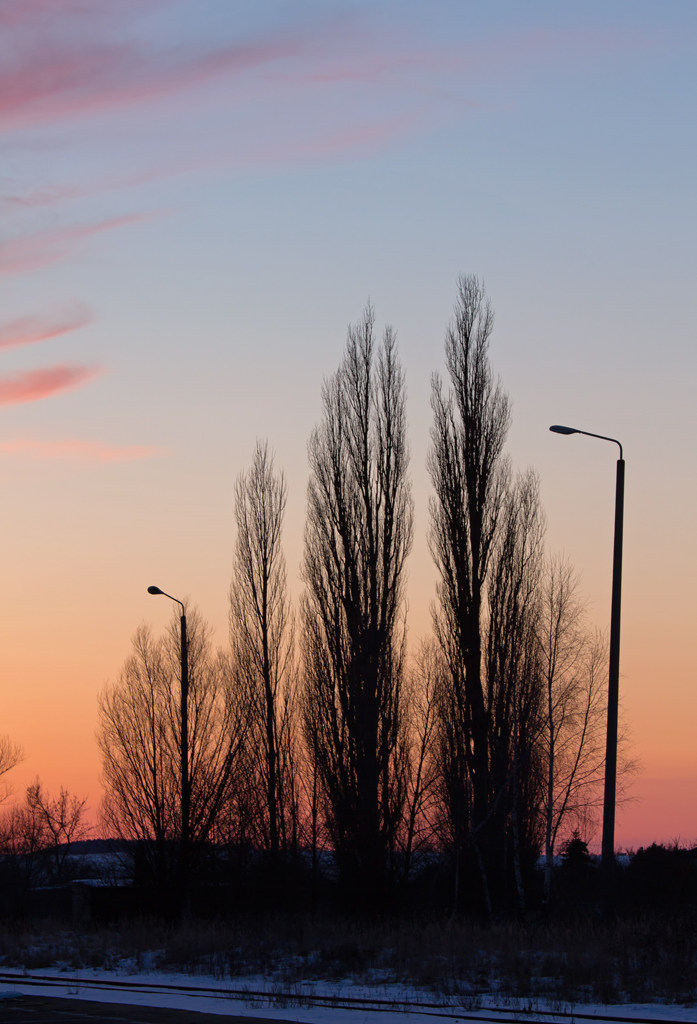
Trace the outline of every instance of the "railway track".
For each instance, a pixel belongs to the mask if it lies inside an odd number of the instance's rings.
[[[485,1024],[504,1024],[515,1021],[554,1023],[567,1020],[608,1022],[612,1024],[686,1024],[686,1020],[558,1011],[544,1011],[533,1009],[487,1006],[480,1011],[472,1011],[456,1005],[414,1000],[396,1000],[355,996],[340,996],[293,992],[276,989],[272,991],[243,988],[131,981],[124,981],[108,978],[81,977],[0,971],[0,984],[10,982],[34,987],[90,990],[127,994],[179,994],[194,998],[211,998],[236,1001],[259,1002],[277,1006],[317,1007],[378,1012],[398,1012],[456,1020],[481,1022]]]

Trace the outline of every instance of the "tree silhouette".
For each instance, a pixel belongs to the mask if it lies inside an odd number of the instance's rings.
[[[302,611],[306,707],[314,710],[306,719],[306,737],[322,783],[327,823],[342,878],[352,894],[376,907],[383,898],[388,853],[394,843],[404,806],[405,719],[402,686],[404,663],[404,564],[411,546],[413,513],[408,476],[404,379],[397,357],[395,333],[388,327],[376,352],[373,309],[368,305],[359,324],[349,328],[345,354],[339,370],[322,386],[323,418],[309,440],[310,475],[303,575],[306,585]]]
[[[443,796],[456,863],[456,894],[458,898],[461,856],[468,845],[480,872],[482,903],[492,912],[492,875],[499,889],[506,884],[506,862],[512,863],[519,907],[524,904],[521,865],[524,852],[534,846],[535,766],[539,681],[532,642],[543,528],[536,478],[529,474],[512,481],[509,462],[503,451],[510,420],[510,402],[492,372],[487,352],[494,318],[483,287],[474,276],[460,277],[454,318],[446,333],[445,356],[452,390],[446,395],[439,375],[432,377],[433,428],[428,465],[435,492],[431,500],[430,546],[439,574],[433,626],[447,666],[446,684],[440,689],[440,756]]]
[[[106,791],[102,807],[102,821],[107,834],[138,842],[138,862],[144,880],[165,888],[181,885],[181,866],[178,862],[181,821],[180,739],[181,735],[179,621],[176,615],[166,636],[155,639],[147,626],[140,626],[133,639],[133,653],[124,664],[117,682],[106,686],[99,698],[99,726],[97,739],[102,757],[103,781]],[[211,650],[209,629],[198,613],[187,609],[189,645],[189,721],[188,725],[190,797],[189,842],[186,888],[192,879],[216,823],[217,816],[233,785],[246,728],[244,703],[234,685],[229,657]]]
[[[273,458],[265,441],[255,446],[251,470],[238,476],[235,491],[235,514],[237,534],[230,598],[230,638],[235,674],[247,696],[247,720],[249,731],[246,744],[251,765],[249,803],[254,808],[253,820],[256,842],[275,856],[280,849],[296,848],[298,839],[298,823],[295,767],[295,689],[294,624],[287,593],[285,561],[281,545],[281,537],[287,490],[284,474],[275,472]]]

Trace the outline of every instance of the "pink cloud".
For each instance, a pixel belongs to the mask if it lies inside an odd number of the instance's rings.
[[[6,28],[20,28],[28,25],[34,27],[39,19],[49,16],[65,16],[71,14],[84,14],[93,4],[86,3],[82,0],[2,0],[0,7],[0,25]]]
[[[0,442],[0,454],[25,455],[42,460],[76,460],[102,463],[125,462],[165,455],[167,450],[150,446],[128,445],[116,445],[73,439],[54,441],[43,441],[27,439]]]
[[[141,13],[146,9],[168,6],[171,0],[119,0],[118,6],[111,0],[0,0],[0,26],[10,29],[36,29],[39,24],[45,24],[48,19],[61,20],[75,16],[83,21],[90,17],[103,21],[110,18],[122,21],[130,11]]]
[[[49,230],[22,237],[16,238],[0,244],[0,275],[16,274],[35,270],[65,258],[82,239],[126,225],[151,219],[155,213],[127,215],[113,218],[94,224]]]
[[[34,23],[38,17],[44,16],[48,13],[55,13],[58,7],[65,9],[66,3],[58,3],[54,0],[4,0],[0,6],[0,24],[3,28],[11,29]],[[75,3],[68,3],[68,8],[75,8]]]
[[[176,174],[197,168],[206,162],[208,158],[190,159],[173,166],[171,160],[156,167],[151,167],[116,177],[106,176],[89,181],[51,186],[22,188],[19,184],[14,184],[14,189],[0,192],[0,202],[9,207],[28,208],[57,206],[68,201],[85,198],[111,191],[116,191],[148,184]],[[160,215],[153,213],[134,218],[144,220]],[[119,226],[120,222],[111,226]]]
[[[136,36],[141,8],[170,7],[171,0],[23,0],[0,0],[0,28],[6,22],[8,39],[18,39],[0,75],[0,130],[65,122],[78,116],[140,106],[236,74],[239,88],[218,88],[215,98],[197,96],[195,110],[178,103],[176,127],[161,119],[152,138],[169,151],[155,170],[82,184],[54,184],[0,197],[8,207],[51,205],[102,191],[144,184],[152,180],[221,166],[242,168],[338,155],[462,115],[464,109],[476,105],[463,99],[464,87],[473,77],[508,78],[524,68],[542,68],[587,59],[588,55],[665,48],[666,41],[633,29],[572,29],[508,30],[465,40],[439,43],[405,23],[389,34],[365,18],[334,14],[290,30],[271,32],[243,43],[181,43],[165,49]],[[210,101],[254,114],[239,129],[202,139],[200,145],[181,147],[181,118],[198,115]],[[33,268],[62,257],[46,251],[26,256],[18,243],[17,265],[5,268],[0,250],[0,274]],[[221,154],[224,138],[236,139],[235,154]],[[338,91],[342,91],[341,103],[326,103]],[[390,118],[402,129],[384,128]],[[355,105],[347,101],[346,90],[355,94]],[[45,239],[60,247],[61,237]]]
[[[40,400],[78,387],[91,380],[101,372],[100,368],[62,364],[37,370],[27,371],[0,377],[0,406],[26,403]]]
[[[79,46],[74,43],[35,44],[23,50],[12,66],[6,66],[0,73],[0,127],[15,129],[109,109],[137,105],[186,90],[227,74],[237,74],[301,52],[304,43],[296,35],[278,36],[261,41],[231,45],[192,55],[184,55],[182,49],[158,54],[131,43],[118,44],[83,41]]]
[[[607,28],[551,29],[499,33],[474,43],[426,46],[405,24],[385,38],[358,17],[335,14],[317,21],[313,26],[273,32],[252,41],[216,45],[178,45],[163,51],[135,38],[132,31],[143,8],[171,6],[166,0],[122,0],[117,4],[103,0],[1,0],[0,25],[13,34],[10,58],[0,73],[0,126],[14,128],[56,121],[109,108],[126,107],[178,93],[226,75],[261,69],[266,80],[287,88],[288,84],[323,86],[344,83],[376,83],[378,79],[414,73],[448,74],[483,66],[488,70],[509,70],[511,59],[533,60],[546,52],[553,56],[665,46],[655,33]]]
[[[225,145],[195,154],[178,154],[167,162],[162,162],[118,178],[104,177],[89,183],[32,189],[22,193],[0,193],[0,202],[13,207],[59,206],[63,202],[107,192],[135,188],[172,178],[199,173],[216,175],[234,170],[246,171],[262,168],[282,167],[312,160],[330,160],[351,153],[365,153],[419,128],[427,118],[427,111],[419,109],[403,115],[390,118],[354,121],[339,127],[313,123],[304,126],[305,131],[291,130],[272,132],[270,140],[257,138],[249,139],[244,146],[237,145],[230,152]],[[34,267],[3,267],[3,247],[0,243],[0,276]],[[42,251],[46,240],[51,245],[54,241],[43,234],[33,236]],[[49,251],[45,262],[40,251],[38,267],[54,260]],[[98,230],[98,226],[92,229],[76,229],[76,236]],[[120,225],[120,221],[103,226],[103,230]],[[135,220],[161,215],[151,213]],[[63,254],[56,254],[55,259],[61,259]]]
[[[28,316],[18,318],[0,325],[0,349],[19,347],[44,341],[57,337],[85,326],[92,321],[92,313],[87,307],[81,304],[75,304],[72,308],[52,317]]]
[[[53,206],[65,201],[87,197],[99,191],[103,191],[109,186],[105,185],[100,186],[96,185],[71,185],[37,188],[31,188],[22,192],[15,187],[16,191],[6,191],[0,195],[0,201],[8,206],[25,207]]]

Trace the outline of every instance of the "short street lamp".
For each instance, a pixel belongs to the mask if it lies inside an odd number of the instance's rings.
[[[552,432],[568,435],[577,433],[613,442],[619,446],[619,458],[617,462],[614,537],[611,612],[606,751],[601,862],[604,873],[609,878],[614,862],[615,807],[616,801],[619,677],[621,590],[625,464],[621,442],[616,439],[561,425],[554,425],[549,428]]]
[[[187,880],[190,815],[190,790],[188,744],[188,693],[189,685],[187,625],[184,604],[154,585],[147,588],[149,594],[165,596],[181,606],[180,628],[181,700],[180,712],[181,722],[181,741],[180,746],[181,768],[181,860],[180,871],[182,888],[185,888]]]

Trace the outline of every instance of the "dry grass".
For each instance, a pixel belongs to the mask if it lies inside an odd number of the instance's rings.
[[[593,922],[553,923],[533,927],[514,924],[479,925],[468,921],[425,921],[370,923],[347,919],[313,919],[300,914],[242,920],[230,923],[190,922],[176,928],[145,920],[78,933],[48,923],[36,929],[0,927],[0,956],[4,965],[35,970],[50,967],[125,971],[164,970],[237,981],[259,975],[279,994],[285,990],[296,994],[312,983],[334,986],[351,983],[369,987],[373,992],[386,986],[401,986],[444,1001],[455,998],[474,1008],[483,998],[496,1002],[519,998],[535,1005],[544,1002],[556,1007],[588,1002],[610,1003],[663,1001],[692,1004],[697,996],[697,927],[693,920],[655,917],[619,922],[611,928]]]

